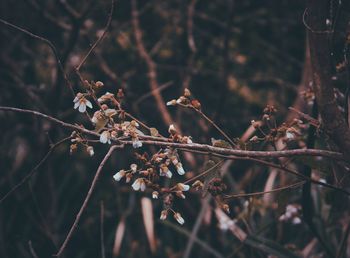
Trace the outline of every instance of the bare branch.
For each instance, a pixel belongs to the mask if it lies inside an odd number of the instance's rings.
[[[114,9],[114,0],[112,0],[111,8],[108,17],[107,23],[101,36],[100,36],[89,50],[80,63],[76,68],[76,72],[77,70],[79,72],[81,67],[86,61],[86,60],[93,51],[102,40],[104,39],[105,35],[106,35],[111,23]]]
[[[12,28],[20,31],[28,35],[33,38],[37,39],[43,42],[49,46],[54,54],[55,57],[57,61],[57,64],[65,80],[66,84],[69,88],[73,96],[74,96],[74,91],[72,86],[65,72],[62,64],[57,50],[53,43],[47,39],[30,32],[27,30],[8,22],[2,19],[0,19],[0,23],[2,23]]]
[[[70,230],[63,243],[58,252],[55,256],[60,257],[64,251],[75,230],[76,229],[79,222],[82,214],[86,208],[88,203],[95,188],[97,182],[104,166],[107,161],[115,149],[119,148],[120,146],[115,145],[109,148],[109,150],[101,162],[97,170],[93,180],[87,194],[81,207],[79,211],[76,216],[76,218],[73,224],[70,229]]]
[[[31,178],[43,163],[47,160],[50,155],[54,150],[57,147],[62,143],[66,141],[72,137],[66,137],[58,142],[52,145],[51,145],[49,150],[46,154],[34,168],[17,184],[8,192],[0,199],[0,204],[12,194],[25,183]]]

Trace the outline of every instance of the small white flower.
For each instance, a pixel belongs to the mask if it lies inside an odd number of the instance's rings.
[[[301,219],[298,217],[294,217],[292,221],[292,224],[296,224],[294,225],[299,224],[301,223]]]
[[[286,209],[286,213],[290,213],[292,215],[298,212],[298,208],[294,205],[288,204],[290,205],[287,205]]]
[[[178,103],[177,102],[174,98],[173,100],[167,102],[166,105],[169,106],[174,106]]]
[[[182,199],[186,199],[186,196],[182,193],[184,192],[178,191],[176,192],[176,196]]]
[[[327,183],[326,179],[321,178],[320,180],[319,178],[319,182],[323,183]],[[320,184],[319,186],[321,186]]]
[[[101,103],[103,103],[114,97],[114,94],[110,93],[111,92],[106,92],[106,93],[99,98],[98,97],[98,102]]]
[[[181,104],[185,103],[187,99],[185,97],[181,96],[180,95],[180,99],[179,97],[176,101],[177,104]]]
[[[177,132],[177,131],[174,125],[172,123],[169,127],[168,132],[171,134],[176,134]]]
[[[287,219],[285,215],[286,214],[283,214],[279,217],[279,221],[286,221]]]
[[[109,131],[103,131],[100,136],[100,142],[104,144],[106,144],[108,142],[110,144],[111,144],[111,140],[109,139],[111,139],[111,135]]]
[[[94,155],[94,150],[92,146],[88,146],[87,149],[87,151],[91,157],[92,156]]]
[[[292,132],[287,131],[286,133],[286,137],[288,140],[292,140],[296,137],[295,136]]]
[[[137,165],[135,164],[131,164],[130,167],[133,173],[135,173],[137,170]]]
[[[179,161],[176,165],[176,168],[179,175],[184,175],[185,173],[185,172],[181,163]]]
[[[170,158],[174,166],[176,166],[179,162],[176,156],[173,156]]]
[[[235,221],[225,217],[224,218],[220,218],[219,221],[219,227],[221,230],[226,231],[230,229],[235,225]]]
[[[74,99],[73,101],[74,103],[74,109],[77,109],[78,107],[79,112],[84,113],[86,111],[86,107],[92,108],[92,103],[88,100],[86,99],[82,93],[78,93]]]
[[[145,191],[146,187],[146,184],[144,178],[139,178],[137,179],[136,179],[132,185],[132,188],[136,191]]]
[[[118,172],[113,176],[114,180],[119,181],[125,176],[126,172],[123,170],[121,170]]]
[[[180,213],[176,213],[175,212],[174,217],[180,225],[183,225],[185,221],[184,220]]]
[[[137,121],[133,120],[130,122],[130,126],[133,127],[139,127],[139,123]]]
[[[165,177],[170,178],[172,177],[172,173],[165,164],[163,164],[160,169],[160,176],[167,176]]]
[[[182,142],[188,144],[192,144],[193,142],[191,138],[187,136],[185,136],[182,138]]]
[[[177,187],[180,191],[188,191],[190,188],[190,186],[186,184],[180,183],[179,184],[178,182]]]
[[[138,148],[142,147],[142,142],[137,138],[133,138],[132,140],[132,144],[133,148]]]
[[[157,191],[153,191],[152,194],[152,198],[154,199],[158,199],[159,193]]]
[[[163,220],[165,220],[167,218],[168,212],[167,210],[163,210],[161,213],[160,219]]]

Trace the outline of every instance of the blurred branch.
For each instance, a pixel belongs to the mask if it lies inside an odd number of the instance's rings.
[[[100,236],[101,252],[101,258],[106,258],[105,253],[104,235],[104,216],[105,211],[104,209],[104,205],[103,201],[101,201],[100,206]]]
[[[267,191],[256,192],[250,193],[244,193],[240,194],[228,195],[224,196],[225,199],[230,199],[244,197],[249,197],[263,195],[282,191],[287,190],[301,186],[307,182],[305,181],[301,181],[289,185],[277,188]]]
[[[131,14],[132,16],[132,24],[138,52],[140,56],[145,62],[147,66],[148,70],[148,77],[151,89],[152,94],[155,99],[160,113],[164,123],[167,125],[173,124],[173,120],[165,105],[164,99],[162,97],[158,89],[159,85],[157,79],[157,74],[156,65],[147,51],[144,45],[142,37],[142,32],[139,23],[139,14],[137,8],[137,0],[131,0],[132,8]]]
[[[329,37],[331,32],[327,30],[325,21],[329,14],[328,7],[330,3],[326,0],[307,0],[307,21],[308,35],[314,82],[313,87],[322,121],[326,132],[338,147],[348,161],[350,161],[350,130],[346,122],[337,105],[334,92],[332,77],[333,66],[332,65],[329,47]]]
[[[219,258],[223,258],[224,256],[207,244],[207,243],[195,236],[193,239],[194,239],[194,243],[195,242],[208,252],[212,254],[215,257]],[[167,221],[161,221],[162,223],[163,224],[171,228],[177,232],[186,236],[189,237],[191,236],[191,233],[187,230],[172,223]]]
[[[108,16],[108,19],[106,25],[102,34],[96,41],[92,46],[79,64],[76,68],[76,71],[79,72],[81,67],[86,61],[86,60],[93,51],[102,40],[104,39],[105,35],[106,35],[111,23],[114,9],[114,0],[112,0],[110,12]]]
[[[32,177],[41,166],[48,158],[50,155],[54,150],[57,147],[64,142],[70,139],[72,137],[70,136],[61,140],[54,144],[50,145],[50,149],[49,150],[46,154],[34,168],[17,184],[8,192],[0,199],[0,204],[12,194],[25,183]]]
[[[62,74],[64,78],[66,83],[70,90],[73,96],[74,96],[74,91],[72,86],[65,72],[59,56],[58,52],[52,42],[47,39],[32,33],[27,30],[8,22],[2,19],[0,19],[0,23],[2,23],[12,28],[20,31],[28,35],[33,38],[37,39],[43,42],[48,45],[51,49],[56,59],[58,67]]]
[[[82,205],[79,211],[76,216],[76,218],[67,235],[64,241],[59,250],[55,256],[60,257],[64,251],[68,243],[77,227],[80,220],[82,214],[85,210],[93,192],[96,186],[96,184],[98,180],[104,166],[107,161],[112,154],[115,149],[122,147],[117,145],[112,145],[109,150],[101,162],[96,172],[90,187]]]

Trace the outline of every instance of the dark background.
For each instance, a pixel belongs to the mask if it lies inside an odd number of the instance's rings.
[[[305,59],[306,35],[302,17],[304,12],[304,1],[271,0],[267,1],[196,1],[193,18],[193,37],[198,52],[191,51],[188,42],[188,11],[191,1],[177,0],[168,1],[155,0],[151,1],[137,1],[144,44],[157,66],[159,85],[166,85],[161,92],[165,102],[182,94],[184,87],[190,88],[193,94],[202,104],[203,111],[232,137],[240,137],[249,126],[252,119],[259,119],[265,106],[270,103],[278,109],[277,120],[281,124],[288,115],[288,107],[294,104],[301,91],[308,89],[310,80],[302,80],[303,73],[308,78]],[[31,179],[0,204],[0,257],[32,257],[29,241],[38,257],[48,257],[57,252],[78,211],[99,163],[107,151],[107,146],[95,144],[95,155],[91,159],[82,148],[73,155],[69,155],[69,142],[56,149]],[[47,45],[1,23],[0,28],[1,49],[0,60],[0,105],[41,111],[68,122],[89,125],[85,117],[73,109],[73,99],[57,66],[54,55]],[[65,253],[65,257],[101,257],[100,231],[101,227],[101,206],[103,202],[104,220],[103,232],[106,257],[111,257],[116,229],[122,217],[126,220],[126,229],[121,250],[121,257],[151,257],[140,209],[140,194],[131,192],[129,185],[114,182],[112,175],[133,162],[133,148],[127,147],[115,152],[105,167],[97,188]],[[63,2],[56,0],[2,0],[0,4],[0,18],[26,29],[51,41],[55,46],[75,91],[83,90],[73,70],[103,30],[110,10],[111,1],[67,1],[71,9],[84,16],[80,19],[75,18]],[[150,126],[156,127],[165,135],[168,127],[162,120],[154,99],[150,93],[146,64],[139,56],[132,27],[130,1],[117,1],[108,35],[89,57],[81,70],[85,79],[105,82],[104,91],[116,92],[121,87],[126,94],[124,108]],[[48,122],[29,115],[0,112],[0,195],[3,196],[35,167],[48,150],[50,141],[56,142],[71,133]],[[300,190],[294,189],[274,197],[278,209],[252,204],[252,213],[242,216],[247,197],[230,202],[232,218],[245,217],[238,224],[254,235],[260,235],[300,254],[314,237],[305,224],[295,225],[279,222],[278,218],[288,203],[299,203]],[[161,223],[158,218],[162,207],[160,202],[154,201],[155,229],[158,245],[155,257],[181,257],[189,240],[181,231],[191,232],[202,203],[198,194],[188,194],[187,200],[176,203],[187,223],[179,228],[171,217],[168,224]],[[205,245],[210,246],[226,257],[266,257],[267,253],[248,245],[243,245],[229,232],[223,232],[217,226],[217,221],[213,213],[212,219],[202,225],[197,236]],[[231,192],[262,191],[270,170],[247,162],[237,162],[229,167],[227,179]],[[326,191],[315,186],[318,205],[317,215],[331,247],[335,250],[340,241],[344,213],[334,199],[330,201]],[[220,138],[219,134],[192,111],[170,106],[168,110],[185,135],[191,135],[196,142],[209,142],[211,137]],[[338,26],[332,42],[334,66],[341,62],[345,35],[344,31],[349,15],[345,5],[338,18]],[[204,248],[195,244],[190,257],[212,257]],[[196,155],[196,166],[191,166],[184,161],[185,168],[195,173],[201,170],[204,158]],[[336,73],[339,90],[344,91],[344,74],[341,70]],[[330,1],[330,17],[334,20],[338,7],[336,1]],[[296,106],[305,112],[309,112],[308,106],[302,100]],[[312,255],[323,254],[322,247],[315,245]],[[292,181],[288,176],[281,176],[279,182]],[[145,151],[154,152],[155,148],[144,148]]]

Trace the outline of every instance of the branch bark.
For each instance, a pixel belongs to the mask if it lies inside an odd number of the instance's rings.
[[[313,75],[313,88],[325,131],[343,154],[349,162],[350,160],[350,130],[346,123],[346,122],[337,105],[332,84],[332,73],[333,69],[331,59],[329,40],[333,32],[327,30],[326,20],[329,14],[328,7],[329,1],[325,0],[308,0],[307,4],[307,8],[305,12],[305,19],[308,32],[308,36]]]

